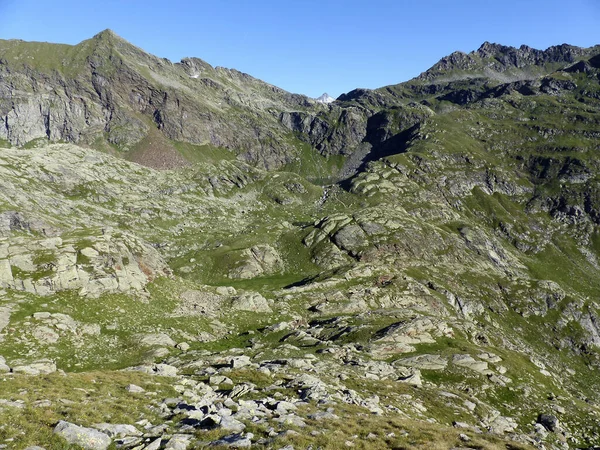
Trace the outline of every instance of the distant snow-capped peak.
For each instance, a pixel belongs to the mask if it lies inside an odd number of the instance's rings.
[[[315,99],[317,102],[325,104],[328,104],[334,101],[336,99],[330,96],[326,93],[324,93],[319,97]]]

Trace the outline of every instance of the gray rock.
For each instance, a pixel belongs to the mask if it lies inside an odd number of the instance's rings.
[[[234,386],[234,387],[229,394],[229,398],[233,399],[234,398],[238,398],[252,391],[253,391],[256,386],[254,384],[250,383],[244,383]]]
[[[55,362],[48,360],[42,360],[35,362],[28,365],[23,365],[12,367],[12,372],[15,373],[27,375],[33,375],[48,374],[56,372],[57,368]]]
[[[534,431],[540,438],[545,439],[546,439],[549,433],[547,429],[541,424],[540,423],[536,423],[534,426]]]
[[[186,450],[190,446],[193,439],[193,436],[188,435],[184,434],[175,434],[169,440],[165,446],[165,450]]]
[[[236,289],[230,286],[220,286],[216,288],[216,293],[223,296],[231,296],[236,295],[237,292]]]
[[[143,438],[141,437],[126,436],[126,437],[119,438],[115,440],[115,444],[117,448],[133,448],[143,443]]]
[[[10,368],[6,363],[6,361],[4,357],[0,356],[0,373],[6,373],[10,372],[11,369]]]
[[[106,434],[94,429],[82,427],[65,421],[60,421],[54,429],[54,433],[66,440],[70,444],[79,446],[87,450],[106,450],[112,442],[111,438]]]
[[[11,311],[11,307],[5,306],[0,306],[0,333],[9,325],[10,321]],[[0,287],[2,287],[3,275],[2,276],[3,264],[2,266],[3,261],[0,261]],[[12,279],[12,271],[10,274],[11,281]],[[10,272],[10,265],[8,269]]]
[[[276,411],[281,414],[286,414],[290,411],[296,411],[297,409],[296,405],[290,402],[286,401],[280,401],[276,403],[275,408]]]
[[[400,359],[393,362],[393,365],[398,366],[396,365],[402,366],[413,367],[421,369],[438,370],[442,370],[447,367],[448,361],[443,357],[439,355],[431,354],[424,354],[413,357]]]
[[[112,438],[118,437],[133,436],[142,436],[142,433],[136,428],[132,425],[124,424],[118,424],[101,423],[95,424],[92,427],[106,434]]]
[[[261,294],[257,293],[246,293],[236,297],[232,301],[232,308],[240,311],[263,312],[268,313],[272,312],[271,308],[268,302]]]
[[[291,386],[299,389],[300,397],[304,400],[323,400],[329,397],[327,386],[325,383],[315,376],[306,373],[296,377],[290,383]]]
[[[22,400],[12,401],[4,399],[0,399],[0,409],[5,408],[3,407],[15,408],[24,409],[26,405],[24,401]]]
[[[227,407],[221,407],[217,412],[218,415],[222,417],[227,417],[232,415],[233,413],[233,411]]]
[[[39,326],[41,327],[36,327],[32,333],[33,337],[41,344],[53,344],[57,342],[60,338],[59,334],[49,327],[45,326]]]
[[[489,431],[496,434],[500,434],[509,433],[515,431],[518,425],[513,418],[502,416],[498,416],[488,423],[488,427]]]
[[[551,432],[556,432],[560,428],[560,424],[559,420],[556,416],[549,414],[540,414],[537,419],[537,423],[542,425],[545,429]]]
[[[158,438],[145,447],[144,446],[144,450],[159,450],[161,446],[162,442],[162,438]]]
[[[209,383],[212,385],[223,385],[221,384],[233,385],[233,381],[229,378],[225,376],[221,375],[211,375],[209,379]]]
[[[242,433],[232,434],[233,435],[226,436],[216,441],[214,441],[209,445],[214,446],[219,446],[235,448],[248,448],[252,446],[252,442],[251,439],[255,436],[251,433],[248,433],[244,436]]]
[[[142,393],[146,390],[141,387],[134,384],[127,385],[125,389],[129,392],[134,393]]]
[[[279,254],[270,245],[259,245],[242,251],[240,256],[242,260],[236,267],[229,271],[228,276],[233,279],[248,279],[271,274],[283,270],[283,262]]]
[[[132,370],[160,376],[172,377],[176,377],[178,373],[178,369],[176,367],[166,364],[152,364],[146,365],[132,367],[127,370]]]
[[[138,335],[137,337],[140,345],[152,347],[153,346],[159,346],[174,347],[176,346],[176,342],[170,338],[167,334],[163,333],[158,333],[154,334]]]
[[[243,431],[247,427],[243,423],[236,419],[230,416],[221,416],[220,427],[225,430],[234,432],[239,433]]]
[[[327,420],[335,420],[339,419],[339,416],[335,415],[333,412],[328,410],[329,411],[321,411],[311,414],[310,413],[307,417],[311,419],[315,420],[319,422]]]
[[[232,358],[231,357],[230,363],[232,368],[236,369],[240,368],[245,367],[251,364],[251,361],[250,357],[245,355],[240,355],[242,356],[236,356]]]
[[[488,352],[485,352],[478,355],[479,358],[490,363],[498,363],[502,361],[502,358],[492,353]]]
[[[284,425],[287,425],[294,426],[302,428],[306,426],[306,422],[300,416],[293,414],[285,414],[273,419],[273,420],[280,423]]]
[[[354,224],[350,224],[340,229],[333,237],[333,241],[339,248],[352,253],[356,253],[368,243],[366,235],[360,226]]]
[[[488,363],[485,361],[479,361],[475,360],[472,356],[464,354],[458,354],[453,356],[452,363],[455,365],[467,368],[474,371],[481,373],[488,373]]]
[[[185,352],[189,350],[190,349],[190,345],[189,344],[185,342],[182,342],[178,344],[177,343],[176,348],[177,348],[182,351]]]
[[[285,330],[290,328],[291,326],[289,322],[278,322],[280,323],[273,324],[266,328],[267,331],[273,332],[277,332]]]
[[[197,290],[186,290],[180,296],[180,303],[173,314],[176,316],[181,316],[198,315],[212,317],[216,317],[220,311],[227,294],[220,295],[209,292]]]
[[[12,211],[8,211],[0,213],[0,233],[4,233],[18,231],[28,232],[41,230],[40,226],[35,224],[30,223],[20,212]]]
[[[398,381],[412,385],[417,386],[421,386],[422,384],[421,373],[419,369],[411,368],[404,371],[399,371]]]
[[[51,317],[51,313],[47,312],[36,312],[38,313],[34,313],[32,317],[35,319],[39,320],[48,319]]]

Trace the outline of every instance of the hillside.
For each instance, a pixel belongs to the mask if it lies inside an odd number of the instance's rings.
[[[66,442],[86,448],[355,448],[590,449],[599,445],[600,247],[600,46],[587,49],[564,45],[538,50],[486,43],[470,54],[453,53],[413,80],[374,90],[358,89],[325,104],[279,89],[238,71],[214,67],[194,57],[175,63],[152,56],[107,31],[75,46],[0,40],[0,313],[0,446],[66,448]]]

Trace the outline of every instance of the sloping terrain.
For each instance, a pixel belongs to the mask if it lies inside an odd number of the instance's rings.
[[[81,446],[85,448],[203,448],[207,447],[308,448],[404,448],[541,449],[592,448],[599,444],[600,344],[600,199],[598,190],[600,138],[600,50],[561,46],[542,51],[487,44],[470,54],[454,53],[409,82],[372,91],[356,89],[327,106],[280,90],[238,72],[213,68],[196,58],[173,64],[144,53],[107,31],[75,47],[7,41],[0,46],[0,202],[0,444],[15,448]]]

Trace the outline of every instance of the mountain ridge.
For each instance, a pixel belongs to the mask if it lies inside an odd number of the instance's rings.
[[[538,51],[486,44],[431,76],[373,90],[355,90],[326,105],[281,90],[235,70],[215,68],[195,57],[175,63],[152,56],[106,32],[78,47],[0,43],[0,136],[0,165],[0,441],[21,448],[40,444],[51,450],[82,444],[83,436],[101,442],[101,448],[226,448],[230,446],[262,448],[475,448],[489,450],[542,450],[593,449],[600,445],[600,327],[600,65],[596,49]]]
[[[11,72],[5,77],[3,92],[11,92],[10,77],[16,78],[12,85],[22,85],[19,96],[9,99],[4,95],[0,136],[15,145],[22,145],[39,138],[77,142],[134,157],[144,154],[144,138],[154,126],[170,140],[227,149],[247,161],[272,169],[305,165],[307,151],[302,147],[306,143],[325,158],[335,157],[359,159],[361,154],[371,151],[365,147],[373,144],[366,126],[367,121],[381,109],[396,104],[406,106],[406,98],[414,95],[417,88],[426,93],[432,86],[419,86],[418,82],[438,77],[432,73],[456,71],[448,56],[418,77],[410,81],[373,90],[356,90],[340,96],[341,104],[330,110],[323,110],[307,97],[290,93],[232,69],[214,68],[199,58],[183,58],[178,64],[150,55],[107,29],[97,35],[74,46],[43,44],[46,56],[22,73],[20,55],[27,55],[26,47],[35,48],[35,44],[19,43],[17,54],[0,44],[0,58]],[[478,50],[460,58],[467,58],[473,65],[473,55],[480,59],[491,52],[535,56],[532,65],[537,67],[561,48],[565,54],[583,55],[592,51],[569,46],[553,47],[543,51],[523,47],[518,49],[485,43]],[[40,74],[51,78],[46,87],[62,107],[50,114],[46,101],[34,95],[36,88],[27,73],[39,66]],[[355,170],[356,163],[349,162],[335,177],[346,177]],[[181,160],[175,145],[168,145],[169,159]],[[190,111],[206,110],[206,114],[189,116]],[[35,120],[31,108],[43,110]],[[16,116],[29,117],[26,123],[20,123]],[[59,73],[66,68],[70,71],[66,78]],[[182,79],[182,69],[186,74],[187,80]],[[86,101],[72,100],[73,96]]]

